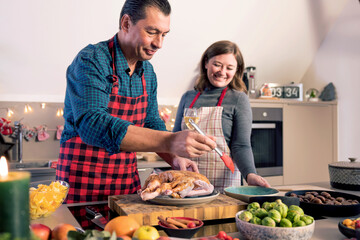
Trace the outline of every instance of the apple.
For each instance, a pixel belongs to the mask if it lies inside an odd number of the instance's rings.
[[[139,240],[155,240],[159,238],[160,236],[156,228],[148,225],[142,225],[144,226],[140,226],[135,232],[134,231],[133,238],[137,238]]]
[[[42,240],[48,240],[51,234],[51,229],[47,226],[43,224],[34,224],[36,223],[30,225],[30,227],[31,231],[33,232],[35,236]]]

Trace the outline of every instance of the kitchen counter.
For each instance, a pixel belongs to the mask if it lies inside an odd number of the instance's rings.
[[[312,240],[343,240],[347,238],[339,232],[338,227],[338,223],[347,217],[334,218],[336,217],[325,217],[327,218],[316,220],[315,223],[315,230],[313,235]],[[59,207],[56,212],[48,217],[34,220],[31,221],[31,223],[41,223],[47,225],[51,228],[54,228],[57,224],[62,223],[67,223],[71,224],[76,227],[81,227],[75,219],[67,207],[89,205],[89,203],[78,203],[76,204],[65,204]],[[274,188],[280,189],[280,195],[284,195],[288,189],[299,190],[304,190],[308,189],[317,190],[326,190],[339,191],[360,196],[360,191],[349,191],[337,189],[332,188],[329,183],[325,182],[321,182],[317,183],[313,183],[304,185],[274,186]],[[219,226],[217,222],[210,226],[218,231],[218,229],[223,230]],[[240,235],[237,231],[232,233],[228,233],[233,237],[237,237],[241,239]],[[103,201],[101,202],[93,202],[90,204],[106,204],[108,201]],[[356,216],[352,216],[351,218],[355,218],[360,216],[360,215]]]
[[[171,166],[163,160],[153,161],[137,160],[138,169],[145,168],[171,168]]]

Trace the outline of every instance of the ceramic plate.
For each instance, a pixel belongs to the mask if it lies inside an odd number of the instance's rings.
[[[267,188],[258,186],[241,186],[237,187],[229,187],[224,189],[224,191],[228,196],[241,200],[245,202],[249,202],[250,198],[250,197],[269,196],[275,196],[279,194],[279,191],[275,189],[271,188]]]
[[[175,198],[170,197],[172,196],[159,196],[153,199],[149,200],[148,201],[152,203],[163,205],[171,205],[175,206],[180,205],[189,205],[206,203],[212,201],[218,197],[219,196],[219,192],[214,190],[210,195],[201,196],[195,197]]]

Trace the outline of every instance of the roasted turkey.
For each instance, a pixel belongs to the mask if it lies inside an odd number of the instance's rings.
[[[200,196],[207,195],[213,193],[214,187],[204,175],[198,173],[187,171],[183,171],[171,170],[169,171],[165,171],[158,174],[152,174],[146,179],[145,183],[139,193],[140,196],[144,201],[152,199],[160,195],[170,195],[175,198],[183,198],[187,196]]]

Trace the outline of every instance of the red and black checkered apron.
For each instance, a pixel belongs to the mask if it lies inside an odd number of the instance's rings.
[[[141,186],[137,167],[136,152],[121,152],[110,156],[104,148],[89,145],[83,142],[78,135],[61,144],[56,173],[57,179],[64,180],[70,184],[70,189],[66,201],[66,203],[100,201],[107,200],[109,195],[119,195],[136,193]],[[113,80],[112,90],[108,107],[108,111],[111,115],[133,123],[136,126],[144,126],[146,114],[146,109],[148,104],[147,99],[146,84],[144,74],[142,77],[142,83],[144,91],[142,96],[136,97],[127,97],[118,95],[119,83],[115,72],[114,53],[114,39],[112,38],[108,44],[109,49],[112,56]]]

